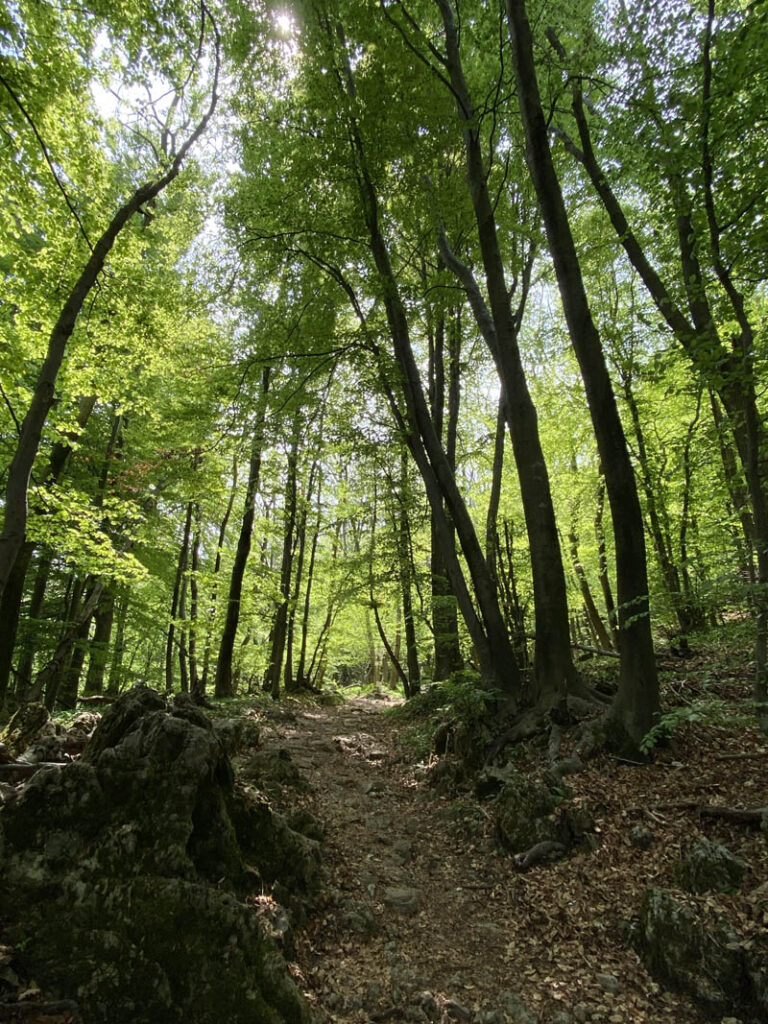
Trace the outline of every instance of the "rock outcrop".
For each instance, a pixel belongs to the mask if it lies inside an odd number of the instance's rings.
[[[651,888],[645,893],[637,920],[631,927],[630,941],[652,975],[659,981],[690,996],[708,1012],[719,1015],[741,1011],[747,1015],[758,1014],[764,1020],[768,1014],[768,980],[765,965],[768,960],[768,940],[755,944],[745,943],[724,918],[699,906],[692,900],[670,890]]]
[[[235,786],[231,763],[207,716],[188,701],[169,706],[157,692],[143,688],[127,693],[106,712],[79,762],[40,770],[0,814],[0,896],[11,942],[22,949],[26,968],[45,990],[78,1003],[88,1024],[153,1024],[178,1021],[187,1024],[309,1024],[310,1012],[290,978],[278,947],[267,938],[247,898],[274,881],[289,894],[307,895],[318,878],[318,844],[292,830],[265,804]]]

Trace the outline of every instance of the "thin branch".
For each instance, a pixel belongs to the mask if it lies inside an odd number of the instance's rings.
[[[21,435],[21,425],[18,419],[10,401],[3,387],[2,382],[0,382],[0,393],[7,407],[15,425],[17,433]]]
[[[29,125],[42,151],[46,161],[57,185],[61,192],[69,209],[77,224],[89,250],[93,252],[93,247],[83,224],[55,168],[47,146],[28,111],[14,90],[4,76],[0,74],[0,83],[6,90],[15,104],[18,108]]]

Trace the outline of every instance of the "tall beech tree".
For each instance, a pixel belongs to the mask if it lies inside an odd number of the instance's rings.
[[[214,38],[214,69],[208,105],[200,119],[181,144],[176,147],[170,124],[165,125],[163,131],[165,166],[157,176],[139,185],[119,207],[91,248],[91,254],[68,295],[49,337],[46,355],[36,382],[29,407],[20,426],[17,446],[8,468],[0,543],[0,602],[11,577],[15,562],[24,546],[27,522],[27,497],[31,472],[39,450],[44,424],[55,399],[57,380],[75,324],[120,234],[135,215],[152,203],[178,176],[187,155],[205,131],[215,111],[218,100],[220,41],[218,30],[206,6],[201,4],[202,33],[208,23]]]
[[[267,364],[262,371],[259,397],[252,436],[244,506],[234,563],[232,568],[228,593],[224,629],[219,647],[215,677],[215,693],[217,697],[232,696],[234,692],[233,677],[233,654],[240,616],[242,590],[246,567],[251,548],[256,496],[259,489],[264,441],[264,434],[270,381],[271,367]]]
[[[618,746],[636,751],[659,713],[659,692],[651,629],[643,519],[634,474],[613,389],[583,283],[581,269],[558,176],[554,166],[536,72],[531,31],[524,0],[507,0],[507,13],[514,58],[518,101],[526,139],[527,162],[541,209],[569,333],[580,366],[605,479],[611,511],[616,550],[620,676],[618,692],[613,705],[613,717],[619,732],[613,737]]]
[[[578,75],[573,76],[571,111],[578,139],[564,132],[567,149],[584,168],[626,254],[668,326],[704,380],[716,391],[728,415],[750,500],[757,578],[751,597],[756,620],[755,699],[768,707],[768,497],[763,464],[766,441],[755,381],[755,342],[757,330],[753,309],[755,273],[764,272],[764,184],[742,169],[766,147],[765,127],[753,111],[765,101],[756,87],[755,71],[764,64],[765,12],[759,8],[728,9],[722,18],[716,17],[715,0],[709,0],[703,21],[689,5],[676,5],[647,33],[648,11],[644,2],[625,9],[614,29],[626,47],[627,59],[620,59],[618,71],[632,82],[642,79],[637,102],[613,104],[612,116],[622,122],[639,113],[644,122],[636,125],[621,173],[639,173],[642,190],[650,192],[668,213],[661,273],[648,244],[634,227],[608,166],[612,146],[602,160]],[[675,65],[662,33],[672,30],[687,40],[686,58]],[[556,39],[555,44],[566,67],[571,61]],[[735,109],[731,97],[749,83]],[[768,712],[763,712],[764,727],[768,728]],[[641,131],[645,144],[636,145]]]

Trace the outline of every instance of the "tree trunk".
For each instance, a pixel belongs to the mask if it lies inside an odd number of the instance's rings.
[[[218,580],[221,568],[222,553],[227,529],[234,504],[238,480],[238,456],[236,452],[233,457],[232,476],[232,483],[224,516],[221,522],[219,530],[213,574],[213,580],[205,634],[205,643],[203,663],[202,690],[204,694],[207,688],[209,672],[212,635],[216,623],[218,591]]]
[[[123,660],[125,649],[125,632],[129,600],[127,589],[124,588],[118,601],[116,614],[117,622],[117,627],[107,687],[107,695],[114,696],[121,692],[123,683]]]
[[[196,127],[179,149],[165,173],[155,181],[148,182],[139,187],[117,211],[91,251],[91,255],[73,287],[51,332],[45,359],[39,373],[30,405],[22,424],[18,443],[8,471],[4,507],[3,526],[0,532],[0,601],[8,582],[16,557],[25,541],[27,521],[27,498],[30,475],[39,449],[43,428],[55,398],[56,383],[68,343],[84,304],[99,276],[118,237],[135,213],[153,200],[178,176],[183,162],[190,149],[203,133],[214,112],[218,98],[219,43],[218,32],[214,27],[216,42],[216,57],[213,88],[208,109]]]
[[[49,661],[37,675],[28,695],[30,701],[41,700],[44,694],[46,707],[52,712],[56,704],[57,693],[76,640],[87,633],[90,620],[102,594],[103,584],[98,580],[93,584],[85,603],[81,605],[81,598],[85,583],[74,585],[69,605],[73,617],[65,628],[54,653]]]
[[[275,700],[280,696],[280,683],[288,634],[288,616],[291,591],[297,510],[297,469],[299,438],[299,421],[297,417],[297,427],[288,457],[288,466],[285,497],[283,544],[280,571],[280,601],[275,613],[272,635],[272,641],[269,660],[265,677],[265,688]],[[293,688],[293,679],[289,688]]]
[[[311,597],[313,585],[317,550],[320,532],[320,511],[318,510],[318,515],[312,537],[303,606],[300,651],[296,675],[298,686],[305,687],[309,685],[306,668],[309,622],[311,607]],[[318,509],[320,505],[320,493],[318,489]]]
[[[399,513],[397,527],[400,585],[405,636],[408,685],[406,696],[413,696],[420,691],[420,669],[411,591],[411,581],[413,569],[410,553],[410,540],[408,510],[408,464],[407,451],[404,446],[401,454],[400,477]]]
[[[646,501],[646,509],[651,535],[663,581],[682,634],[690,631],[692,624],[688,619],[682,600],[680,574],[671,547],[671,539],[667,530],[663,526],[662,500],[661,488],[654,487],[644,433],[630,376],[622,370],[622,386],[630,415],[637,445],[637,459],[639,466],[639,474]]]
[[[568,148],[583,164],[621,243],[658,309],[696,368],[717,392],[727,413],[747,484],[752,509],[758,583],[753,609],[756,625],[754,695],[759,704],[768,707],[768,504],[760,457],[765,444],[765,429],[757,407],[753,366],[754,338],[743,298],[734,285],[720,254],[720,230],[715,216],[711,167],[708,154],[709,102],[702,103],[703,127],[702,180],[714,269],[727,296],[740,329],[729,352],[721,340],[704,288],[704,281],[696,249],[698,242],[686,184],[676,169],[665,176],[676,207],[676,227],[682,279],[686,288],[690,318],[683,314],[656,270],[652,267],[627,220],[620,203],[598,163],[592,142],[580,87],[576,86],[573,93],[572,111],[578,127],[581,149],[568,142]],[[707,42],[704,56],[705,76],[711,76]],[[768,711],[762,713],[764,729],[768,730]],[[707,38],[712,31],[713,15],[710,10]]]
[[[192,546],[192,556],[190,582],[191,603],[190,608],[189,647],[190,689],[193,700],[197,703],[204,703],[205,697],[205,690],[202,679],[198,671],[197,656],[197,635],[199,604],[198,581],[201,537],[200,524],[200,505],[195,503],[195,529]]]
[[[35,543],[25,540],[15,558],[7,586],[0,600],[0,708],[2,708],[8,686],[21,609],[25,581],[35,548]],[[87,424],[96,402],[96,396],[92,395],[79,398],[76,420],[76,429],[67,434],[68,443],[57,441],[52,448],[48,465],[41,478],[44,484],[49,487],[58,481],[67,464],[75,443]],[[37,608],[36,614],[30,607],[29,618],[38,618],[45,590],[45,585],[37,601],[32,597],[32,606]],[[31,665],[25,677],[28,681],[31,675]],[[30,643],[28,650],[33,657],[33,649]],[[41,578],[47,582],[47,573]]]
[[[578,537],[573,522],[568,536],[573,569],[580,587],[586,615],[593,632],[597,646],[604,649],[612,649],[613,645],[611,638],[605,626],[594,601],[588,579],[579,555],[578,546]]]
[[[456,598],[447,575],[444,551],[438,537],[435,513],[430,514],[430,561],[432,617],[434,644],[434,680],[444,680],[463,667],[459,638]],[[444,431],[444,411],[446,403],[445,342],[446,334],[446,315],[441,313],[434,332],[430,332],[429,396],[431,413],[437,437],[442,439]],[[455,450],[460,401],[460,376],[461,322],[460,309],[453,313],[449,334],[448,417],[446,433],[446,454],[451,468],[455,473]],[[452,543],[455,550],[455,536]]]
[[[498,238],[492,197],[489,189],[476,110],[463,72],[458,33],[451,0],[437,0],[444,26],[446,45],[446,64],[463,129],[467,173],[477,228],[491,315],[466,267],[462,267],[442,249],[443,258],[466,287],[477,323],[495,361],[504,393],[506,418],[519,479],[529,545],[533,581],[535,622],[534,697],[545,704],[556,703],[564,694],[568,685],[577,679],[571,655],[565,576],[548,474],[539,436],[537,414],[528,389],[517,337],[528,290],[528,276],[522,272],[522,297],[516,313],[512,310]]]
[[[632,465],[596,326],[591,315],[563,197],[551,155],[547,125],[543,113],[533,57],[533,44],[524,0],[507,0],[507,14],[514,61],[518,100],[526,139],[526,157],[543,217],[569,332],[581,371],[604,472],[613,522],[617,562],[620,646],[620,682],[612,713],[616,730],[612,736],[618,747],[636,754],[643,739],[659,715],[659,692],[650,622],[644,527]]]
[[[443,446],[434,429],[412,347],[407,316],[380,223],[379,200],[368,168],[365,150],[356,120],[349,114],[348,126],[360,191],[360,198],[372,254],[382,285],[382,296],[395,357],[400,370],[408,427],[407,442],[421,472],[432,508],[439,523],[440,541],[447,548],[452,540],[442,505],[444,499],[458,537],[472,581],[474,595],[480,615],[475,614],[458,561],[446,550],[448,574],[481,658],[482,672],[486,683],[512,696],[520,692],[521,680],[499,605],[497,592],[492,580],[470,516],[458,488]],[[343,51],[340,73],[347,86],[346,102],[355,96],[354,81],[341,25],[337,25],[337,37]]]
[[[255,511],[255,498],[259,487],[265,418],[270,375],[270,369],[267,365],[262,372],[261,393],[252,442],[243,516],[230,582],[225,623],[218,655],[215,679],[215,696],[220,698],[233,696],[232,664],[234,647],[239,621],[242,589],[248,557],[250,552]]]
[[[95,630],[90,643],[89,654],[89,663],[84,690],[85,695],[96,695],[102,693],[106,666],[109,658],[109,653],[115,610],[115,595],[112,587],[105,587],[100,601],[94,612]]]
[[[173,689],[174,675],[174,651],[177,620],[183,617],[182,604],[182,599],[186,582],[186,572],[191,526],[191,518],[192,502],[187,507],[182,543],[180,548],[175,577],[166,647],[165,664],[165,672],[166,692],[171,693]],[[180,657],[180,668],[185,668],[184,659]],[[186,688],[182,684],[182,692]]]
[[[618,619],[608,569],[604,523],[605,480],[602,468],[602,464],[598,459],[598,483],[596,493],[595,520],[595,533],[598,555],[598,574],[602,592],[605,609],[612,640],[612,648],[618,652],[619,646],[619,638],[617,624]]]

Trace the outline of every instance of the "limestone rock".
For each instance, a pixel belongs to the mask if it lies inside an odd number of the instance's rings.
[[[538,843],[546,841],[558,841],[557,829],[552,815],[556,806],[555,799],[546,787],[530,779],[521,773],[515,773],[505,784],[499,796],[497,824],[499,837],[502,844],[510,853],[517,854],[524,853]]]
[[[768,1010],[768,998],[761,966],[765,962],[768,943],[762,944],[760,950],[746,950],[723,917],[712,915],[705,919],[699,911],[669,890],[647,889],[640,909],[639,918],[631,933],[631,942],[652,975],[663,983],[692,997],[709,1012],[721,1014],[739,1008]]]
[[[291,981],[276,946],[266,937],[255,913],[238,899],[264,879],[309,886],[317,871],[315,846],[234,786],[232,767],[206,716],[191,703],[167,708],[163,697],[145,687],[127,693],[106,712],[80,760],[59,768],[41,769],[0,813],[0,902],[11,943],[24,942],[25,963],[31,975],[54,996],[76,1000],[89,1024],[206,1024],[215,1019],[232,1024],[309,1024],[310,1014]]]
[[[734,890],[738,888],[748,868],[747,864],[724,846],[702,837],[676,868],[677,879],[683,888],[694,893],[703,893],[709,891],[725,891]]]
[[[251,756],[240,771],[241,777],[269,795],[278,796],[284,788],[291,788],[300,792],[310,788],[293,762],[288,750],[282,748],[276,751],[269,750],[256,753]]]
[[[654,833],[649,829],[641,825],[637,825],[632,828],[629,838],[630,843],[634,848],[642,850],[648,850],[654,842]]]
[[[384,890],[384,902],[390,907],[396,911],[405,914],[413,914],[418,911],[420,903],[420,895],[417,889],[406,887],[392,887]]]
[[[11,718],[6,726],[0,732],[0,740],[4,745],[9,759],[17,759],[26,751],[29,746],[43,734],[54,734],[55,730],[48,711],[41,703],[29,703],[20,707]]]

